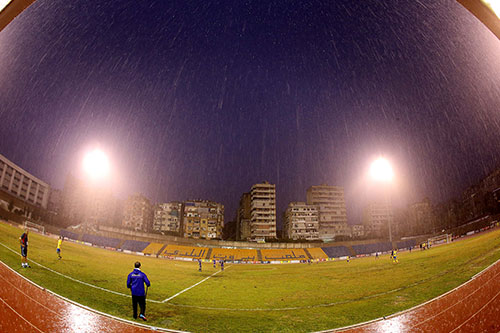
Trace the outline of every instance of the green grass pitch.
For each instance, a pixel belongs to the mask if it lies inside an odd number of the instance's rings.
[[[392,263],[388,256],[360,258],[347,261],[337,261],[314,264],[255,265],[245,264],[226,264],[225,270],[165,303],[160,302],[219,271],[205,262],[202,273],[198,272],[198,264],[194,262],[173,261],[127,254],[95,248],[67,241],[62,244],[62,260],[58,260],[56,252],[57,240],[30,232],[28,258],[62,274],[98,287],[129,295],[125,279],[132,270],[134,262],[139,260],[152,283],[148,296],[147,307],[148,325],[197,332],[306,332],[335,328],[370,320],[410,308],[451,290],[500,258],[500,229],[494,231],[447,245],[434,247],[429,250],[398,253],[399,264]],[[0,223],[0,257],[2,261],[32,281],[60,295],[103,312],[132,320],[131,298],[115,294],[79,283],[34,264],[32,269],[21,269],[18,238],[23,231],[19,228]]]

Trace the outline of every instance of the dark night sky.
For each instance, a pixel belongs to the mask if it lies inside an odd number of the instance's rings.
[[[304,201],[307,187],[323,183],[345,186],[349,223],[359,223],[361,205],[373,198],[373,188],[363,178],[372,159],[381,154],[394,162],[398,181],[392,197],[400,205],[430,197],[433,202],[447,200],[480,179],[500,163],[500,41],[466,10],[453,0],[387,1],[136,1],[38,0],[0,33],[0,153],[53,186],[60,189],[69,170],[79,170],[83,151],[97,145],[109,154],[113,166],[112,188],[121,197],[140,191],[155,202],[200,198],[222,202],[226,207],[226,220],[233,219],[240,195],[264,179],[276,184],[279,219],[289,201]]]

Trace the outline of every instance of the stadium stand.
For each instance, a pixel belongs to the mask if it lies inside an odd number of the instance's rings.
[[[119,248],[118,247],[122,240],[120,239],[101,236],[88,234],[83,234],[82,239],[83,242],[91,243],[91,244],[99,246],[115,248]]]
[[[65,238],[75,240],[79,240],[80,235],[76,233],[63,229],[61,229],[60,232],[60,236],[64,237]]]
[[[351,254],[348,248],[344,246],[334,246],[330,247],[322,247],[321,250],[330,258],[335,258],[347,256],[350,256]]]
[[[158,243],[150,243],[147,247],[142,250],[142,251],[144,254],[155,255],[163,248],[164,244]]]
[[[365,244],[355,245],[351,246],[357,255],[365,254],[369,254],[377,252],[384,252],[391,251],[392,249],[392,244],[389,242],[386,242],[382,243]]]
[[[162,251],[161,255],[169,257],[178,257],[187,258],[200,259],[204,259],[208,252],[208,248],[196,247],[192,246],[172,245],[167,245],[163,251]]]
[[[405,249],[410,247],[415,247],[416,245],[416,240],[414,239],[408,239],[408,240],[397,242],[397,248],[400,249]]]
[[[321,248],[308,248],[307,250],[311,255],[313,259],[327,259],[328,257],[325,253]]]
[[[258,261],[257,250],[243,249],[232,249],[216,248],[212,248],[211,254],[209,259],[235,261]]]
[[[262,257],[263,261],[272,261],[293,260],[307,260],[308,258],[307,254],[305,253],[303,249],[261,249]]]
[[[125,240],[121,246],[120,248],[123,250],[128,250],[134,252],[141,252],[151,243],[147,242],[140,241],[134,240]]]

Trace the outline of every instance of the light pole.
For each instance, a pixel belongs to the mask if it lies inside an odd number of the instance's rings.
[[[393,170],[391,165],[387,159],[381,157],[372,162],[370,169],[370,173],[371,177],[375,182],[383,184],[389,187],[392,183],[394,176]],[[384,194],[385,199],[385,203],[387,207],[387,215],[389,234],[389,239],[392,245],[392,238],[391,221],[389,207],[389,202],[388,195],[389,197],[388,189],[385,189]]]
[[[97,195],[97,191],[102,192],[110,170],[109,160],[106,154],[102,151],[98,149],[94,149],[86,154],[83,160],[83,168],[85,172],[88,184],[86,192],[87,196],[86,201],[88,206],[85,215],[85,223],[88,227],[93,224],[97,225],[99,218],[99,205],[103,205],[103,199],[102,195]]]

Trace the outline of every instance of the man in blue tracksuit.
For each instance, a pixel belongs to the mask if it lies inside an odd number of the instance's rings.
[[[127,282],[127,288],[131,289],[132,296],[133,314],[134,319],[137,319],[137,303],[140,307],[140,312],[139,317],[145,321],[147,320],[145,316],[146,299],[146,295],[144,285],[145,283],[149,288],[150,282],[145,274],[140,269],[141,263],[136,261],[135,265],[135,269],[128,275]]]

